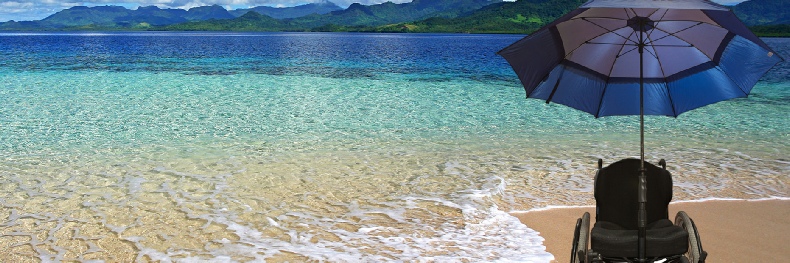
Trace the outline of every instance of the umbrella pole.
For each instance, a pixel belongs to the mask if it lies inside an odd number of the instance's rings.
[[[638,47],[640,58],[640,164],[638,194],[638,203],[639,207],[638,222],[638,250],[639,262],[646,262],[646,226],[647,222],[646,213],[646,205],[647,201],[646,192],[646,172],[644,162],[645,162],[644,145],[644,87],[643,64],[643,54],[645,43],[643,34],[645,33],[645,21],[640,19],[640,37]]]

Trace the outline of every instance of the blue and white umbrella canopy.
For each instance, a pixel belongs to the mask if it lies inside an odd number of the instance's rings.
[[[498,53],[508,61],[517,74],[525,88],[528,97],[566,105],[589,113],[597,117],[620,115],[640,115],[640,80],[644,81],[644,115],[657,115],[676,116],[687,111],[724,100],[747,96],[760,77],[782,59],[748,29],[728,8],[703,0],[592,0],[543,28],[505,48]],[[639,48],[640,43],[644,47],[641,67]]]

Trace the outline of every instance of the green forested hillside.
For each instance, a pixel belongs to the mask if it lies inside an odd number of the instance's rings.
[[[733,12],[746,24],[749,26],[764,25],[773,25],[790,24],[790,0],[750,0],[740,3],[732,8]]]
[[[236,16],[241,16],[250,11],[253,11],[263,15],[278,19],[284,19],[295,18],[315,14],[324,14],[343,9],[329,1],[322,1],[320,2],[312,3],[291,7],[285,7],[277,8],[279,7],[260,6],[252,8],[231,10],[230,13]]]
[[[441,17],[452,18],[473,12],[485,6],[499,2],[502,0],[415,0],[411,2],[399,4],[389,2],[368,6],[357,3],[353,4],[344,10],[332,12],[324,15],[314,15],[296,18],[288,22],[292,24],[306,28],[310,28],[324,26],[331,24],[345,26],[377,26],[389,24],[420,20],[435,17]]]
[[[448,19],[470,14],[485,6],[500,2],[500,0],[415,0],[409,3],[397,4],[390,2],[368,6],[355,3],[344,10],[331,12],[326,14],[314,14],[292,19],[285,19],[277,20],[267,16],[247,16],[242,23],[240,19],[197,21],[158,28],[158,30],[218,30],[241,31],[365,31],[377,31],[376,26],[426,19],[433,17],[437,19]],[[253,25],[259,26],[256,30]]]
[[[466,16],[453,19],[439,18],[432,18],[415,22],[394,24],[378,27],[374,31],[389,32],[458,32],[481,33],[525,33],[532,32],[549,23],[586,2],[586,0],[521,0],[516,2],[505,2],[487,6]]]
[[[203,6],[191,8],[189,9],[185,18],[190,21],[197,21],[213,19],[227,19],[236,18],[224,8],[218,5],[212,5],[210,6]]]
[[[73,7],[56,13],[42,20],[0,23],[0,30],[174,30],[197,31],[331,31],[380,32],[452,32],[475,33],[505,33],[528,34],[551,22],[586,2],[586,0],[518,0],[514,2],[500,2],[503,0],[419,0],[398,4],[390,2],[372,5],[353,4],[346,9],[340,10],[331,1],[286,8],[259,7],[229,11],[219,6],[206,6],[189,9],[162,9],[152,6],[131,10],[117,6]],[[732,7],[734,13],[760,36],[790,36],[790,0],[749,0]],[[277,18],[256,11],[271,13]],[[291,18],[285,16],[300,16]]]
[[[160,28],[162,30],[185,31],[285,31],[294,30],[294,28],[279,20],[266,16],[260,14],[256,12],[251,11],[237,18],[232,19],[220,20],[196,21],[172,25]]]
[[[131,15],[130,10],[119,6],[109,6],[91,7],[78,6],[63,10],[48,17],[39,22],[43,25],[49,25],[63,27],[70,27],[88,25],[90,24],[100,26],[115,26],[117,20],[124,17],[128,17]]]
[[[515,2],[507,2],[490,5],[468,15],[452,19],[440,18],[431,18],[414,22],[400,23],[364,29],[364,31],[389,32],[457,32],[480,33],[530,33],[570,11],[585,3],[587,0],[519,0]],[[740,3],[732,8],[735,14],[755,32],[758,36],[790,37],[790,0],[750,0]],[[355,28],[346,28],[350,30],[360,30]]]
[[[333,12],[325,15],[312,15],[299,18],[274,21],[269,20],[256,22],[261,26],[260,31],[267,31],[273,28],[283,28],[283,30],[320,31],[402,32],[458,32],[481,33],[529,33],[539,28],[583,4],[586,0],[522,0],[515,2],[502,2],[489,4],[481,8],[469,11],[473,6],[491,3],[486,0],[418,0],[405,4],[395,4],[391,2],[372,6],[354,4],[345,10]],[[193,22],[166,27],[167,30],[205,30],[209,28],[220,28],[237,31],[254,30],[250,27],[233,27],[240,24],[236,19],[226,21],[213,21]],[[412,23],[407,21],[416,21],[415,17],[423,19]],[[228,26],[219,26],[226,22]]]

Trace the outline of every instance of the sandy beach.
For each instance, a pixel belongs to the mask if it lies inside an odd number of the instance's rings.
[[[707,262],[782,262],[790,258],[790,252],[787,248],[790,238],[790,200],[763,200],[757,201],[735,200],[715,200],[711,201],[671,203],[669,210],[671,220],[678,211],[686,211],[695,222],[700,233],[703,247],[709,254]],[[575,208],[559,208],[514,214],[527,226],[539,232],[545,239],[544,244],[549,252],[555,256],[554,262],[569,262],[570,247],[572,243],[573,231],[576,220],[586,211],[591,213],[592,224],[594,224],[594,207],[579,207]]]

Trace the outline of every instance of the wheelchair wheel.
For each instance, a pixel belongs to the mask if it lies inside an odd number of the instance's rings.
[[[581,218],[577,219],[576,228],[575,226],[573,244],[571,254],[571,263],[588,263],[588,258],[587,254],[588,250],[588,245],[590,226],[590,213],[585,212]]]
[[[695,225],[692,219],[683,211],[679,211],[676,216],[675,221],[675,225],[683,228],[688,232],[689,240],[689,249],[685,255],[690,263],[704,263],[705,258],[706,254],[702,249],[700,238]]]

